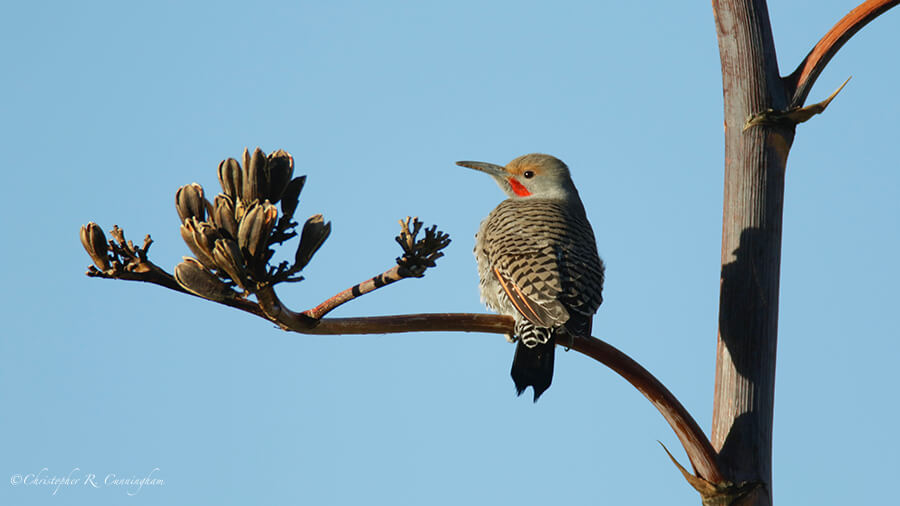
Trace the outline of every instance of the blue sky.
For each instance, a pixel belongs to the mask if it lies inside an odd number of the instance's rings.
[[[431,333],[387,336],[315,337],[283,332],[257,318],[153,286],[87,278],[77,228],[92,219],[108,230],[118,223],[135,242],[152,233],[151,259],[170,270],[186,253],[173,204],[175,189],[194,180],[215,194],[217,162],[248,147],[290,150],[307,181],[297,216],[324,213],[334,226],[331,237],[304,273],[308,280],[282,289],[282,298],[298,311],[390,267],[399,251],[393,240],[399,218],[413,214],[451,234],[454,243],[426,278],[398,283],[340,308],[333,316],[442,311],[482,312],[471,245],[479,222],[503,197],[488,177],[452,164],[461,158],[503,163],[526,152],[551,152],[570,164],[607,265],[606,299],[594,321],[595,334],[622,349],[660,377],[708,432],[711,419],[721,231],[723,146],[721,81],[712,12],[708,3],[462,2],[183,3],[63,2],[10,4],[2,7],[0,133],[7,161],[2,207],[6,231],[0,328],[0,478],[43,472],[45,476],[154,477],[165,480],[132,496],[121,486],[0,486],[2,504],[565,504],[697,504],[697,498],[659,447],[658,439],[687,463],[674,435],[648,402],[613,373],[577,353],[559,353],[553,386],[537,404],[516,396],[508,372],[514,348],[497,335]],[[778,503],[865,504],[890,498],[886,487],[900,472],[896,398],[898,345],[900,174],[897,158],[900,70],[891,62],[900,41],[900,15],[892,10],[863,30],[834,58],[809,97],[820,101],[850,75],[854,78],[825,114],[799,127],[787,168],[775,422],[774,491]],[[827,29],[855,5],[848,1],[772,2],[770,9],[782,73],[788,74]]]

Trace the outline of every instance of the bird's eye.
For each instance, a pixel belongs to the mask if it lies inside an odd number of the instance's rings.
[[[523,177],[529,179],[533,177],[536,174],[532,171],[529,170],[522,173]]]

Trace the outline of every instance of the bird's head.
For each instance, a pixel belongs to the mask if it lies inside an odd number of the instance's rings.
[[[491,175],[505,193],[512,198],[545,198],[566,199],[577,196],[577,192],[572,181],[568,167],[560,160],[552,156],[544,154],[526,154],[511,161],[505,167],[485,162],[463,161],[456,162],[457,165],[481,171]]]

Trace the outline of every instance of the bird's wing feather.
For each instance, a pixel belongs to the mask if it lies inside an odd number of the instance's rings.
[[[492,269],[502,288],[518,311],[527,319],[537,326],[547,328],[555,327],[563,324],[569,319],[569,314],[564,304],[559,299],[562,289],[559,280],[558,270],[555,262],[548,262],[546,252],[533,252],[512,256],[506,256],[503,261],[495,263]]]
[[[602,291],[604,280],[604,264],[593,248],[563,248],[561,253],[560,272],[563,281],[562,292],[559,297],[570,311],[588,316],[592,316],[603,302]],[[585,244],[593,243],[592,236],[583,240]]]
[[[521,314],[528,320],[535,325],[539,327],[549,328],[559,324],[558,309],[566,310],[557,302],[550,306],[559,306],[559,308],[553,307],[556,311],[552,311],[541,304],[532,300],[522,292],[518,285],[511,281],[496,268],[492,270],[501,287],[517,310]]]
[[[484,253],[491,272],[519,313],[537,326],[553,327],[565,324],[573,312],[587,316],[593,315],[602,302],[603,264],[598,256],[591,227],[582,211],[560,203],[545,201],[531,203],[507,200],[494,210],[482,226]]]

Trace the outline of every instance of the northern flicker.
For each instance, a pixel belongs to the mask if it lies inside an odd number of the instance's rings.
[[[573,335],[590,335],[593,315],[602,303],[602,286],[604,279],[604,266],[598,255],[593,232],[567,166],[557,158],[543,154],[529,154],[516,158],[504,167],[484,162],[461,161],[456,164],[490,174],[509,198],[500,203],[482,222],[476,237],[475,253],[480,279],[481,298],[490,309],[515,318],[515,335],[512,339],[518,341],[511,372],[519,396],[530,385],[533,389],[535,402],[552,382],[556,335],[564,330]]]

